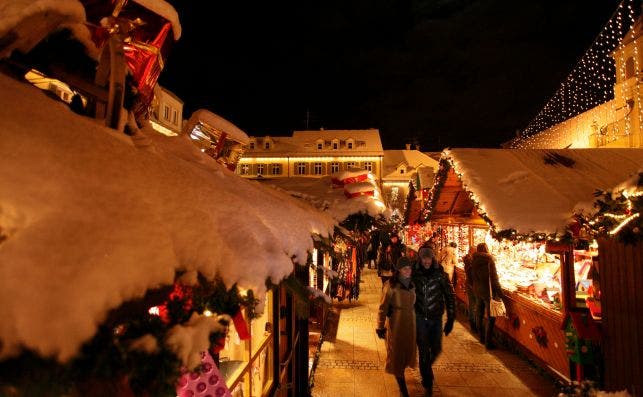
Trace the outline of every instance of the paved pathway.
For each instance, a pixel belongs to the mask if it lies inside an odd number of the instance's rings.
[[[321,348],[321,352],[314,376],[313,397],[370,397],[399,396],[399,390],[393,376],[383,371],[386,354],[383,340],[378,339],[374,331],[381,290],[381,283],[374,270],[365,269],[363,274],[359,301],[335,303],[329,316],[329,327]],[[433,396],[526,396],[549,397],[557,394],[551,380],[541,375],[523,359],[500,348],[488,352],[460,322],[456,321],[454,331],[447,337],[443,337],[443,352],[434,365],[435,380]],[[406,369],[406,379],[411,396],[424,396],[417,369]]]

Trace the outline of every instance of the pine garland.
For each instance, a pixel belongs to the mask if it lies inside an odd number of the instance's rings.
[[[178,324],[184,324],[194,312],[203,313],[206,309],[214,313],[234,315],[243,307],[250,318],[255,316],[254,308],[258,302],[250,290],[244,297],[235,285],[228,290],[220,278],[210,282],[200,275],[196,286],[185,286],[177,282],[172,286],[165,286],[147,293],[143,298],[125,303],[111,312],[94,337],[82,346],[79,354],[68,363],[62,364],[50,358],[44,358],[32,351],[26,350],[16,357],[0,362],[0,396],[53,396],[74,395],[113,396],[129,390],[136,395],[159,396],[175,396],[175,386],[182,369],[182,364],[176,355],[164,345],[169,329]],[[129,345],[135,340],[147,334],[154,336],[158,342],[159,349],[155,354],[129,350]],[[159,315],[149,314],[150,307],[159,307]],[[223,335],[212,334],[209,338],[213,344]]]
[[[582,227],[592,235],[596,237],[613,237],[625,244],[636,244],[643,239],[643,218],[641,215],[643,212],[643,193],[641,190],[641,182],[643,179],[639,174],[640,179],[637,185],[638,190],[632,194],[625,193],[624,191],[615,195],[609,192],[597,190],[595,193],[596,200],[593,206],[598,209],[594,215],[576,214],[576,218]]]

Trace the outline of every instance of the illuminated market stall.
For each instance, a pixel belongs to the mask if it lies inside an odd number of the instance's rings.
[[[467,297],[464,289],[465,277],[462,260],[469,247],[485,241],[495,258],[509,317],[496,319],[496,327],[501,333],[498,337],[506,337],[551,372],[562,378],[578,377],[577,370],[571,363],[563,323],[568,313],[579,311],[587,312],[592,322],[600,322],[600,296],[592,280],[598,259],[598,244],[589,236],[584,234],[572,215],[592,206],[595,190],[610,188],[637,172],[643,162],[643,149],[512,150],[502,149],[451,149],[443,152],[438,173],[422,217],[425,222],[430,221],[439,247],[456,241],[458,257],[456,294],[461,305],[467,307]]]

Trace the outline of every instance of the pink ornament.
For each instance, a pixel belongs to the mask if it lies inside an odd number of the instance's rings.
[[[177,383],[176,392],[179,397],[231,397],[230,391],[226,386],[225,381],[210,354],[206,352],[202,354],[202,366],[200,372],[183,373]]]

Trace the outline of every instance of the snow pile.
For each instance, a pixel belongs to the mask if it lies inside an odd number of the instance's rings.
[[[33,87],[20,83],[0,74],[0,303],[0,359],[16,354],[22,346],[33,349],[42,355],[65,360],[73,356],[82,343],[90,339],[108,312],[126,301],[140,297],[149,289],[173,283],[176,270],[200,273],[209,278],[220,275],[228,287],[237,282],[241,288],[252,289],[260,299],[265,289],[266,278],[278,282],[293,271],[292,258],[303,263],[313,246],[311,234],[331,235],[336,221],[302,201],[234,175],[195,147],[187,136],[165,137],[147,129],[132,138],[102,126],[98,121],[74,114],[64,105],[49,98]]]
[[[325,176],[318,178],[296,177],[271,179],[263,181],[261,183],[275,187],[307,202],[331,216],[339,223],[343,221],[349,216],[353,214],[364,213],[374,217],[380,216],[389,217],[391,213],[380,200],[373,196],[367,195],[362,195],[351,198],[346,197],[343,189],[337,189],[333,188],[332,176]],[[369,189],[374,190],[373,185]]]
[[[211,333],[220,333],[225,334],[228,328],[222,323],[228,323],[232,320],[228,316],[224,315],[218,318],[201,315],[193,313],[190,319],[185,326],[181,325],[177,325],[170,329],[167,337],[166,344],[177,356],[186,367],[190,369],[196,368],[201,361],[202,352],[208,351],[211,343],[209,337]]]

